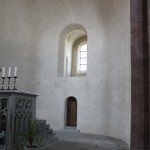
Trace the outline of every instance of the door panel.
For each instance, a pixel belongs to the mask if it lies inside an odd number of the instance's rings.
[[[76,99],[71,97],[71,98],[68,99],[67,104],[67,126],[70,126],[75,127],[77,124],[77,103]]]

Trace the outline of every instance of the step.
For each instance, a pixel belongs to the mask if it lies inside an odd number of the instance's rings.
[[[75,127],[71,127],[67,126],[65,127],[59,131],[66,132],[74,132],[79,133],[81,131],[79,130]]]

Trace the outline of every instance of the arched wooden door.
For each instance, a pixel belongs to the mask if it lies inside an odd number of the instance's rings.
[[[77,125],[77,100],[73,97],[69,97],[67,100],[67,126],[76,127]]]

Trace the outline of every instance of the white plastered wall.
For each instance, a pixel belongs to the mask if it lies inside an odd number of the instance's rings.
[[[37,101],[37,118],[46,119],[49,124],[50,122],[51,127],[58,130],[64,127],[65,123],[64,115],[65,113],[65,101],[67,97],[72,96],[76,97],[78,104],[78,111],[77,128],[82,132],[101,134],[116,137],[130,143],[131,95],[131,84],[130,43],[130,0],[41,0],[36,0],[32,1],[28,0],[7,0],[3,1],[0,1],[0,66],[18,66],[19,76],[17,83],[20,90],[28,91],[41,94],[40,95]],[[59,46],[59,37],[63,28],[72,23],[76,23],[80,24],[86,28],[88,35],[88,67],[87,76],[83,77],[57,77],[58,52]]]

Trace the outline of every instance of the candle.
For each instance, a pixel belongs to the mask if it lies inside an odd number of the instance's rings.
[[[14,77],[17,77],[17,67],[15,67],[14,70]]]
[[[2,77],[5,77],[5,67],[3,67],[2,70]]]
[[[8,77],[11,77],[11,67],[9,67],[8,73]]]

